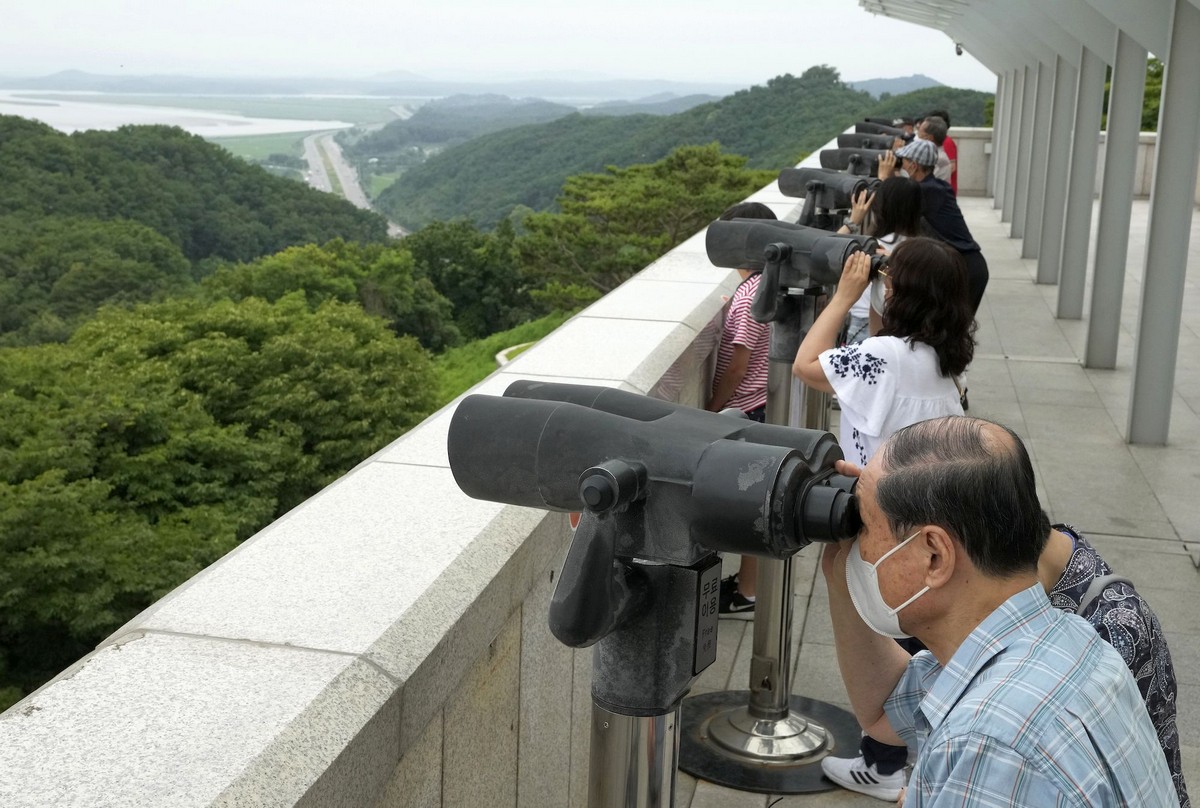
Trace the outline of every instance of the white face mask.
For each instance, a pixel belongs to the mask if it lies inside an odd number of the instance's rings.
[[[887,300],[890,296],[890,292],[887,288],[883,276],[877,276],[871,283],[871,307],[881,314],[883,313]]]
[[[921,533],[919,529],[898,544],[873,564],[865,561],[860,554],[860,540],[856,539],[851,546],[846,563],[847,584],[852,601],[861,618],[873,630],[879,634],[897,639],[902,639],[911,636],[901,631],[897,614],[928,591],[930,587],[926,586],[895,608],[889,607],[883,597],[878,585],[877,570],[882,563]]]

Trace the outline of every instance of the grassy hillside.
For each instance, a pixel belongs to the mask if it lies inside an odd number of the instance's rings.
[[[521,127],[485,136],[448,150],[409,170],[378,196],[377,205],[405,227],[418,228],[431,221],[465,216],[488,228],[521,207],[543,210],[550,207],[567,176],[602,170],[607,166],[657,161],[678,146],[719,142],[724,151],[748,156],[751,168],[777,169],[791,165],[863,116],[903,109],[905,114],[945,103],[953,112],[955,125],[968,125],[989,95],[937,87],[876,102],[869,94],[846,86],[833,68],[818,65],[798,77],[787,75],[668,117],[642,115],[613,118],[574,114],[546,124]]]

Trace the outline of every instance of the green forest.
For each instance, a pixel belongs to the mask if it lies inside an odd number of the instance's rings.
[[[426,151],[437,150],[462,143],[482,135],[521,125],[548,122],[575,112],[574,107],[537,99],[511,99],[505,96],[490,95],[486,96],[456,96],[432,100],[418,108],[410,118],[389,122],[382,127],[371,131],[356,128],[339,132],[336,137],[346,157],[356,163],[360,171],[367,170],[383,173],[421,161]]]
[[[567,176],[600,171],[611,165],[622,166],[656,161],[681,145],[717,143],[728,152],[748,156],[750,167],[774,170],[793,165],[855,121],[871,115],[922,114],[931,109],[953,109],[955,126],[984,126],[984,106],[991,94],[938,86],[876,101],[868,93],[847,87],[833,67],[816,66],[797,76],[787,75],[676,114],[605,117],[575,113],[549,122],[506,129],[449,148],[410,168],[376,198],[378,207],[403,226],[416,229],[429,222],[462,215],[488,229],[509,216],[551,209]]]
[[[680,112],[717,98],[713,96],[695,95],[637,102],[605,102],[580,111],[576,107],[533,98],[514,99],[501,95],[456,95],[430,101],[420,106],[410,117],[391,121],[380,127],[357,127],[339,132],[336,137],[347,159],[356,167],[364,187],[374,187],[378,181],[385,183],[407,169],[420,164],[433,155],[481,136],[520,126],[550,122],[574,114],[593,116],[664,115]]]
[[[712,144],[685,146],[654,162],[569,177],[555,208],[484,232],[463,218],[437,221],[401,241],[387,239],[384,219],[334,197],[277,177],[177,128],[141,127],[66,135],[17,117],[0,117],[0,311],[0,710],[64,669],[143,609],[493,371],[496,351],[546,335],[584,304],[620,283],[775,176]]]

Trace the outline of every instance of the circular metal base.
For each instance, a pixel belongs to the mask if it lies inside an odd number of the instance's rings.
[[[777,720],[758,719],[750,714],[748,705],[720,712],[712,716],[701,731],[726,754],[752,762],[783,763],[799,763],[823,755],[832,740],[824,727],[799,715],[789,713],[785,718]]]
[[[789,716],[777,721],[756,719],[748,713],[750,691],[729,691],[702,695],[683,700],[679,768],[691,775],[732,788],[763,793],[790,794],[832,790],[838,786],[823,778],[818,762],[827,755],[836,752],[852,756],[857,751],[861,735],[859,726],[853,714],[839,707],[800,696],[791,696]]]

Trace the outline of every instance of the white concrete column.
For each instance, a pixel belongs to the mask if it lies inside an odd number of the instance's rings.
[[[991,196],[995,206],[997,194],[1000,153],[998,147],[1003,137],[1001,122],[1004,108],[1003,98],[1005,87],[1005,74],[1000,72],[997,76],[996,90],[994,97],[991,148],[985,191],[985,196]]]
[[[1011,238],[1023,238],[1025,233],[1026,216],[1028,205],[1030,172],[1032,159],[1032,144],[1036,112],[1038,88],[1038,67],[1036,63],[1023,67],[1024,75],[1021,108],[1021,122],[1018,136],[1013,149],[1015,156],[1015,183],[1010,234]]]
[[[1038,258],[1043,221],[1046,175],[1051,131],[1055,68],[1050,64],[1039,60],[1037,67],[1037,85],[1034,121],[1030,137],[1026,142],[1032,150],[1029,166],[1029,175],[1027,185],[1027,201],[1025,209],[1025,226],[1023,231],[1022,258]]]
[[[1004,144],[1004,167],[1003,198],[1001,222],[1011,222],[1015,202],[1016,180],[1016,149],[1020,139],[1020,121],[1024,87],[1024,69],[1020,68],[1009,72],[1012,78],[1012,87],[1010,91],[1010,100],[1006,121],[1006,132]]]
[[[1190,0],[1175,0],[1163,83],[1142,294],[1140,304],[1127,437],[1134,444],[1166,445],[1168,438],[1191,224],[1200,152],[1200,93],[1196,92],[1195,80],[1200,72],[1200,9]]]
[[[998,93],[994,117],[992,157],[992,165],[994,172],[993,184],[991,188],[994,209],[1002,209],[1003,207],[1007,159],[1007,144],[1011,137],[1010,121],[1013,102],[1013,83],[1014,71],[1010,70],[1001,74],[1003,80],[1002,91]]]
[[[1057,304],[1057,317],[1067,319],[1082,319],[1098,152],[1098,140],[1103,104],[1103,95],[1106,76],[1106,63],[1089,48],[1083,46],[1075,100],[1074,125],[1063,238],[1061,251],[1059,292]]]
[[[1104,172],[1099,210],[1092,294],[1085,359],[1085,367],[1110,369],[1116,367],[1116,361],[1132,199],[1144,88],[1147,51],[1118,29],[1114,53],[1107,122]]]
[[[1059,276],[1067,187],[1070,163],[1071,133],[1074,114],[1074,98],[1078,77],[1078,70],[1060,56],[1056,58],[1050,133],[1044,190],[1043,212],[1038,253],[1037,283],[1057,284]]]

